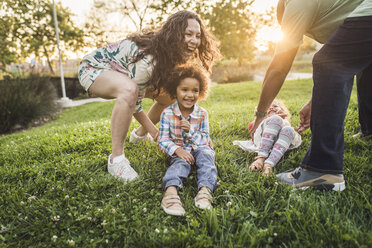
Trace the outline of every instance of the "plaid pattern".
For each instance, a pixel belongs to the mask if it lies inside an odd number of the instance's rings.
[[[171,156],[172,156],[177,148],[181,147],[186,150],[190,152],[202,146],[208,146],[212,148],[212,143],[209,137],[209,131],[208,114],[206,110],[196,104],[194,105],[194,109],[187,119],[190,124],[190,129],[188,133],[187,133],[181,129],[181,120],[185,119],[182,115],[177,101],[175,103],[164,110],[161,116],[160,125],[160,134],[158,142],[160,149]]]

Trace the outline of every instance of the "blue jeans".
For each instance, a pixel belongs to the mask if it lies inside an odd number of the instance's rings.
[[[347,18],[320,50],[314,55],[313,62],[313,78],[314,84],[313,88],[311,118],[310,128],[312,133],[311,144],[302,162],[301,167],[320,172],[334,174],[338,174],[343,173],[344,129],[344,121],[346,114],[353,85],[354,77],[357,74],[357,81],[359,112],[359,118],[361,129],[364,134],[372,134],[372,16],[366,17],[359,17]]]
[[[196,150],[190,151],[195,160],[195,164],[197,167],[197,181],[198,189],[204,186],[208,187],[213,192],[217,182],[217,170],[214,162],[215,158],[215,154],[214,150],[208,147],[201,147]],[[165,176],[163,178],[163,184],[165,189],[171,186],[176,186],[177,188],[183,184],[183,180],[187,178],[190,172],[191,168],[190,164],[184,160],[178,157],[172,157],[171,159],[170,166],[166,172]]]

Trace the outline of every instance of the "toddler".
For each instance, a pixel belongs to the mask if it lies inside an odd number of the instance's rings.
[[[165,189],[165,193],[161,202],[161,206],[166,213],[170,215],[183,216],[185,213],[182,203],[178,194],[178,190],[183,184],[183,180],[187,178],[193,164],[197,166],[197,182],[198,192],[195,198],[195,206],[204,209],[210,209],[212,202],[212,194],[217,182],[217,170],[214,162],[215,155],[209,135],[209,130],[208,115],[205,109],[198,105],[197,101],[206,97],[208,92],[208,86],[209,80],[205,73],[198,66],[189,65],[176,67],[171,77],[172,86],[167,87],[167,91],[176,102],[164,110],[161,116],[160,125],[160,133],[158,141],[159,148],[170,156],[170,165],[163,179],[163,184]]]
[[[302,143],[301,137],[291,126],[289,122],[290,118],[290,114],[284,103],[278,100],[274,100],[268,111],[267,117],[258,127],[255,132],[252,140],[246,142],[242,141],[234,141],[234,144],[238,145],[244,150],[257,152],[259,154],[254,158],[254,162],[248,167],[252,171],[259,171],[263,170],[262,176],[268,176],[272,174],[274,166],[277,164],[283,155],[288,149],[292,149],[297,147]],[[248,127],[249,131],[252,128],[253,122],[251,122]]]

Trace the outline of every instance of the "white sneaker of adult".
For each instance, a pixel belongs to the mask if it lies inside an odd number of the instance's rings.
[[[130,166],[130,163],[128,159],[123,155],[116,157],[113,159],[113,163],[110,162],[111,154],[108,159],[108,172],[112,175],[122,180],[127,181],[132,181],[140,177],[138,176],[137,172]]]
[[[136,133],[136,129],[133,129],[133,130],[130,135],[129,142],[134,143],[136,143],[143,140],[147,141],[151,143],[154,141],[152,137],[148,132],[147,135],[142,136],[138,136]]]

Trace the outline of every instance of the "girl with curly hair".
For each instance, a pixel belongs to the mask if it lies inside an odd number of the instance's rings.
[[[212,64],[220,55],[216,45],[216,42],[195,13],[184,10],[171,15],[159,29],[136,34],[129,35],[126,39],[99,49],[85,56],[80,64],[78,74],[80,83],[90,94],[107,99],[117,99],[112,112],[111,123],[112,153],[108,159],[108,169],[109,173],[127,182],[136,179],[138,175],[124,155],[124,143],[130,124],[133,115],[142,126],[137,131],[133,133],[133,141],[144,138],[147,132],[154,138],[158,136],[158,131],[154,124],[159,123],[161,111],[171,103],[170,97],[160,93],[171,84],[168,78],[175,66],[192,60],[202,65],[206,70],[210,71]],[[148,115],[142,110],[141,103],[144,97],[151,97],[156,101],[150,110]]]

